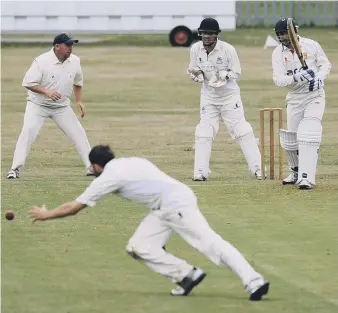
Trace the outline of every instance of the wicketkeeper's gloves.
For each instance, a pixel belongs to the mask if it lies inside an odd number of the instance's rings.
[[[209,87],[218,88],[222,86],[226,85],[227,82],[232,79],[236,79],[236,75],[231,71],[221,70],[210,80],[208,85]]]
[[[204,79],[203,72],[198,68],[188,68],[187,71],[187,73],[193,81],[199,83],[203,83]]]

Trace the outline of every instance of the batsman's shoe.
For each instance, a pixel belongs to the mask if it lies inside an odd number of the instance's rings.
[[[191,179],[194,181],[207,181],[207,177],[206,177],[202,175],[196,175]]]
[[[206,275],[203,271],[202,269],[194,267],[182,281],[178,283],[176,288],[171,291],[171,295],[174,296],[187,296],[192,290],[195,287],[204,279]]]
[[[249,300],[254,301],[261,301],[263,296],[267,294],[269,290],[269,287],[270,283],[262,278],[258,278],[253,280],[245,287],[245,292],[246,290],[249,294],[250,295]]]
[[[299,183],[299,189],[302,190],[311,190],[313,187],[311,183],[306,179],[302,179]]]
[[[13,170],[12,168],[7,174],[7,179],[14,179],[19,178],[19,170],[17,169]]]
[[[296,167],[297,168],[292,168],[292,172],[282,181],[282,184],[285,185],[296,184],[298,179],[298,168]]]

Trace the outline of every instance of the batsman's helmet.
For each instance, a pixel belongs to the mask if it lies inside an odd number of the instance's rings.
[[[282,34],[284,34],[288,32],[287,19],[289,18],[285,17],[283,17],[279,19],[276,24],[274,30],[277,36],[277,37]],[[297,26],[294,20],[292,22],[296,33],[298,33],[298,24]]]
[[[198,29],[198,33],[200,33],[204,31],[211,32],[220,33],[221,31],[219,27],[219,23],[213,18],[204,18],[201,23],[199,28]]]

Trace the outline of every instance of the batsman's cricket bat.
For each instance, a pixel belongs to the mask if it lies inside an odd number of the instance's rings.
[[[296,32],[295,31],[292,18],[288,18],[287,20],[288,34],[292,45],[302,65],[303,69],[308,69],[308,67],[304,58],[304,56],[300,48],[300,47]]]

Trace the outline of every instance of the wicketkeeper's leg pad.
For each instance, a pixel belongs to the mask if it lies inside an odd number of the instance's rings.
[[[232,126],[229,130],[230,135],[237,141],[245,140],[247,136],[251,136],[253,134],[253,130],[251,124],[245,120],[242,120]]]
[[[207,179],[209,172],[209,165],[211,153],[212,143],[214,136],[214,128],[209,124],[202,122],[196,126],[195,135],[195,153],[194,172],[194,176],[202,175]]]
[[[229,129],[230,133],[235,140],[239,143],[244,156],[247,162],[249,170],[252,174],[256,174],[260,170],[261,164],[261,155],[258,146],[252,127],[250,123],[243,119],[237,123],[233,125],[231,129]]]

